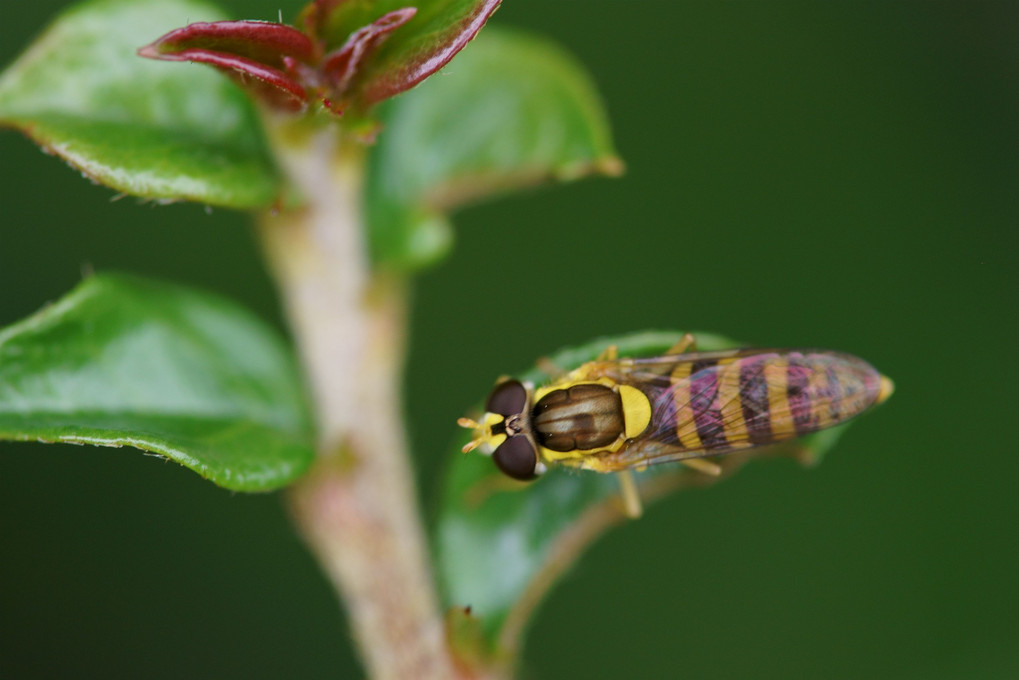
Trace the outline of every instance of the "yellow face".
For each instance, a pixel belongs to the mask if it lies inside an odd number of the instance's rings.
[[[474,434],[472,440],[462,448],[465,453],[476,449],[486,455],[491,455],[497,447],[507,439],[505,432],[493,434],[493,427],[504,430],[505,417],[499,414],[489,412],[485,414],[480,423],[460,418],[459,424],[474,429]]]
[[[516,380],[506,380],[496,385],[486,402],[486,413],[480,423],[460,418],[459,425],[474,429],[474,438],[462,449],[466,452],[476,449],[491,455],[498,468],[507,475],[517,480],[531,480],[545,471],[545,467],[538,458],[538,451],[530,426],[531,388]]]

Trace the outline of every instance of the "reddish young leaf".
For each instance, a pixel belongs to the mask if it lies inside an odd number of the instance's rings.
[[[409,7],[385,14],[374,22],[355,31],[341,48],[327,55],[322,65],[322,71],[337,95],[343,95],[347,90],[361,63],[375,50],[379,47],[389,33],[408,22],[417,12],[417,8]]]
[[[310,100],[319,99],[326,108],[338,114],[353,103],[362,113],[375,104],[412,87],[441,68],[474,37],[499,5],[501,0],[417,0],[414,7],[403,6],[410,0],[315,0],[297,17],[300,29],[273,23],[249,21],[196,23],[169,33],[138,52],[141,56],[172,61],[194,61],[209,64],[223,70],[271,104],[293,111],[303,111]],[[403,29],[390,39],[390,34],[404,25]]]
[[[356,96],[363,106],[367,107],[407,90],[439,70],[473,39],[499,6],[502,0],[439,0],[418,3],[419,13],[397,37],[383,45],[355,77]]]
[[[230,53],[268,63],[279,61],[282,55],[291,56],[306,62],[316,61],[317,51],[313,41],[295,28],[278,23],[259,21],[221,21],[193,23],[168,33],[140,51],[150,51],[163,55],[193,48]]]
[[[293,111],[301,110],[308,102],[308,93],[297,74],[302,64],[317,62],[321,54],[314,42],[298,30],[281,24],[253,21],[228,21],[208,23],[195,23],[168,33],[149,45],[138,50],[139,56],[169,61],[186,61],[210,64],[222,70],[248,88],[253,89],[259,97],[279,107]]]

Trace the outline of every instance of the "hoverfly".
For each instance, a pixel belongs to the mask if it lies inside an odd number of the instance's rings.
[[[704,472],[717,473],[719,467],[704,458],[750,448],[766,446],[841,424],[891,396],[894,383],[863,360],[841,352],[807,349],[748,349],[696,352],[694,336],[687,334],[661,357],[621,358],[611,345],[598,358],[539,387],[513,379],[502,380],[493,388],[480,421],[461,418],[457,423],[475,432],[463,452],[477,449],[492,456],[497,467],[512,479],[530,480],[542,475],[552,464],[606,473],[619,472],[628,514],[639,515],[640,505],[630,471],[676,460]]]

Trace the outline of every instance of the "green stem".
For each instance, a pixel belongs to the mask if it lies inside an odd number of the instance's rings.
[[[372,274],[367,260],[361,204],[364,163],[363,148],[333,127],[313,131],[275,130],[284,165],[306,201],[304,209],[265,216],[261,224],[262,242],[277,280],[315,403],[319,434],[319,459],[313,471],[291,489],[292,512],[299,529],[346,604],[354,634],[371,678],[455,678],[446,643],[406,446],[401,410],[400,387],[406,336],[406,281]]]

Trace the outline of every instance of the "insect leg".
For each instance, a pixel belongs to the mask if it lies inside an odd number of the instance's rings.
[[[599,354],[595,361],[613,361],[618,359],[618,347],[615,345],[609,345]]]
[[[691,333],[685,333],[682,338],[665,353],[667,355],[675,355],[684,353],[688,351],[696,351],[696,339]]]
[[[632,470],[627,469],[617,472],[617,478],[620,483],[623,507],[626,516],[632,519],[638,519],[642,514],[642,504],[637,485],[634,478]]]
[[[550,359],[546,357],[542,357],[537,360],[536,364],[537,368],[547,375],[551,380],[558,380],[564,377],[568,372]]]
[[[679,461],[680,463],[693,470],[701,473],[713,476],[719,476],[723,469],[716,463],[700,458],[688,458]]]

